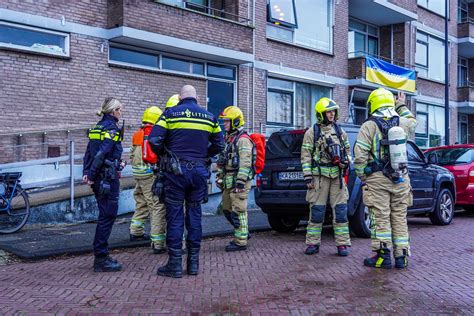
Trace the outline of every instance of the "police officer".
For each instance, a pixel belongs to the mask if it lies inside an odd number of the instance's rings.
[[[224,214],[227,219],[234,227],[234,238],[225,248],[227,252],[246,250],[247,244],[248,232],[247,200],[251,185],[251,180],[254,175],[253,168],[254,144],[243,128],[244,123],[244,117],[242,112],[237,106],[229,106],[220,114],[219,118],[224,120],[225,137],[226,147],[219,160],[216,184],[223,191],[222,196],[222,209]]]
[[[328,197],[333,211],[333,226],[338,256],[348,256],[348,248],[351,244],[349,233],[347,213],[347,205],[348,193],[346,185],[342,178],[349,164],[350,158],[350,145],[346,133],[337,123],[339,107],[334,101],[328,98],[321,98],[315,105],[317,123],[305,132],[301,152],[301,160],[305,181],[308,189],[306,199],[310,205],[310,214],[307,228],[306,241],[307,247],[304,254],[311,255],[318,253],[321,241],[321,234]]]
[[[168,167],[164,174],[164,197],[166,206],[167,232],[166,242],[168,249],[169,258],[166,265],[158,269],[157,274],[162,276],[178,278],[182,277],[182,262],[181,241],[185,223],[188,231],[187,240],[187,274],[197,276],[199,268],[199,253],[202,234],[201,219],[202,214],[201,203],[206,196],[209,173],[206,165],[209,158],[216,155],[222,151],[224,147],[223,137],[216,118],[210,113],[198,105],[196,91],[193,86],[187,85],[180,90],[180,104],[165,110],[150,134],[150,144],[155,153],[162,155],[166,152],[168,163]],[[186,201],[186,213],[184,217],[183,205]]]
[[[148,135],[162,113],[161,109],[155,106],[145,109],[142,120],[142,126],[133,134],[132,143],[131,155],[133,177],[134,177],[136,184],[133,195],[136,203],[136,208],[131,221],[130,230],[130,241],[148,239],[148,237],[144,232],[146,219],[149,217],[151,226],[150,236],[153,253],[160,254],[165,252],[166,224],[166,209],[164,203],[160,203],[158,198],[152,192],[152,188],[155,177],[153,167],[148,163],[143,161],[143,150],[144,143],[145,135]]]
[[[399,93],[396,105],[393,94],[384,88],[380,88],[373,91],[368,98],[369,119],[361,126],[354,149],[356,174],[367,184],[363,188],[363,201],[370,211],[371,225],[372,251],[376,252],[375,256],[364,260],[364,266],[380,268],[392,268],[391,255],[392,245],[395,258],[395,268],[405,268],[408,263],[407,258],[410,253],[409,237],[406,218],[408,206],[412,204],[412,195],[410,181],[406,171],[400,175],[391,170],[390,157],[387,134],[389,129],[395,126],[400,126],[404,131],[406,135],[410,135],[416,127],[416,121],[413,115],[405,105],[405,97],[404,93]],[[406,141],[406,136],[402,141]]]
[[[121,167],[121,156],[123,151],[121,142],[123,137],[123,130],[120,129],[117,124],[122,114],[123,106],[120,101],[112,97],[108,97],[103,102],[100,110],[97,114],[102,117],[95,127],[90,130],[88,135],[89,141],[84,158],[83,167],[83,181],[91,186],[95,195],[99,210],[99,215],[93,244],[95,257],[94,264],[94,272],[120,271],[122,267],[117,261],[109,256],[108,245],[108,241],[118,210],[118,203],[120,186],[118,173]]]

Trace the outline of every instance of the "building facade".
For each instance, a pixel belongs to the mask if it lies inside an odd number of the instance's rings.
[[[369,92],[380,85],[367,80],[367,55],[416,72],[416,90],[408,93],[410,106],[419,120],[415,138],[419,147],[426,148],[446,143],[445,116],[444,0],[124,0],[32,1],[0,0],[0,122],[0,162],[59,156],[68,153],[68,140],[75,140],[80,151],[84,149],[86,130],[98,119],[94,114],[106,96],[117,96],[125,105],[124,117],[127,131],[125,142],[130,142],[131,131],[139,126],[143,109],[152,105],[163,107],[168,97],[178,92],[183,84],[192,84],[197,88],[200,103],[216,115],[227,105],[238,105],[246,115],[246,128],[268,134],[283,128],[295,129],[309,127],[315,120],[313,106],[320,97],[331,96],[341,107],[341,122],[359,125],[368,117],[365,103]],[[449,143],[474,141],[474,0],[449,0]]]

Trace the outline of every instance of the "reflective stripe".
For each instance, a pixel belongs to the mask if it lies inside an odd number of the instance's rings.
[[[150,237],[151,241],[157,242],[155,241],[162,241],[166,240],[166,234],[151,234]]]
[[[400,237],[396,238],[393,238],[393,244],[399,246],[408,245],[409,243],[409,238],[407,237]]]
[[[214,129],[213,127],[206,124],[199,123],[183,122],[175,122],[177,123],[168,124],[167,129],[171,130],[178,129],[187,129],[205,131],[211,133],[213,133]]]
[[[120,138],[119,132],[116,132],[115,137],[114,135],[113,139],[108,131],[96,130],[90,130],[88,136],[89,139],[92,140],[98,140],[102,141],[105,139],[111,139],[116,142],[118,142]]]
[[[131,225],[132,226],[137,228],[141,228],[145,227],[145,222],[141,220],[133,219],[132,218]]]
[[[311,144],[303,144],[302,147],[303,148],[310,150],[313,150],[314,146]]]
[[[371,146],[368,144],[360,140],[357,140],[355,146],[358,146],[363,148],[367,150],[371,150]]]
[[[336,227],[334,228],[334,232],[336,235],[340,235],[349,234],[349,229],[346,225],[346,227]]]

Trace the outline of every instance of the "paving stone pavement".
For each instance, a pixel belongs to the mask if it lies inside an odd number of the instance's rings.
[[[150,249],[140,248],[114,251],[114,256],[124,264],[124,271],[117,273],[95,273],[91,272],[92,256],[88,255],[35,262],[14,263],[0,266],[0,314],[93,314],[244,315],[374,314],[474,314],[474,214],[463,213],[456,216],[451,226],[432,226],[426,218],[411,218],[409,222],[413,255],[407,270],[373,270],[362,265],[363,258],[369,254],[369,239],[353,239],[352,253],[348,258],[336,257],[330,228],[325,230],[320,254],[312,256],[304,255],[304,230],[291,234],[278,234],[273,232],[257,233],[249,242],[249,248],[247,252],[225,253],[224,246],[230,238],[206,239],[203,243],[200,274],[196,277],[186,276],[179,280],[156,276],[156,268],[166,262],[166,256],[150,254]]]

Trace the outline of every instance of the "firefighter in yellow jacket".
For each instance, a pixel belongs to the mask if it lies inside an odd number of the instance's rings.
[[[144,135],[149,133],[160,116],[162,112],[158,107],[152,106],[145,110],[142,120],[142,127],[133,134],[133,145],[131,151],[132,168],[133,174],[136,184],[133,195],[136,202],[136,208],[131,221],[130,230],[130,240],[133,241],[151,238],[151,246],[155,254],[160,254],[166,252],[165,246],[166,234],[166,209],[164,204],[159,202],[158,198],[152,193],[152,186],[155,178],[152,166],[144,162],[142,156],[142,148],[144,139]],[[149,216],[151,226],[150,237],[144,234],[145,222]]]
[[[409,237],[406,218],[407,212],[407,207],[411,206],[413,198],[410,183],[406,167],[406,136],[412,134],[416,126],[416,121],[413,115],[405,105],[405,97],[403,93],[399,93],[396,104],[392,93],[384,88],[380,88],[373,91],[369,96],[368,101],[369,119],[361,126],[354,149],[356,174],[366,183],[363,189],[363,201],[369,209],[371,220],[372,251],[376,252],[375,256],[365,259],[364,266],[380,268],[392,268],[391,255],[392,247],[394,255],[396,268],[405,268],[408,263],[407,258],[410,253]]]
[[[301,152],[301,162],[305,181],[308,189],[306,199],[310,206],[310,214],[307,228],[306,239],[307,246],[305,254],[310,255],[318,253],[321,241],[321,234],[328,198],[333,212],[333,226],[338,256],[348,256],[348,249],[351,245],[349,233],[347,210],[348,191],[343,178],[350,161],[350,146],[347,135],[337,123],[339,107],[334,101],[328,98],[321,98],[315,105],[317,123],[305,132]]]
[[[222,196],[222,206],[223,212],[228,221],[234,226],[234,238],[225,248],[227,252],[246,250],[248,235],[248,226],[247,203],[248,195],[251,188],[251,181],[254,175],[253,166],[254,145],[247,133],[243,130],[244,118],[242,111],[237,106],[229,106],[220,114],[219,118],[224,120],[225,138],[226,146],[224,151],[220,156],[218,164],[217,185],[223,191]]]

